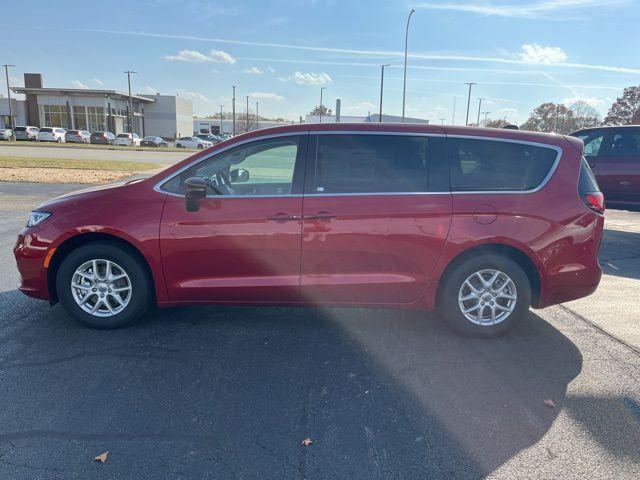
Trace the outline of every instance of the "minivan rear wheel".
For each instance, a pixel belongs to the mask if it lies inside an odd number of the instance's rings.
[[[510,330],[526,317],[531,301],[531,286],[527,275],[519,264],[507,257],[494,254],[489,254],[466,260],[456,267],[446,278],[441,293],[440,311],[449,325],[459,332],[469,336],[482,337],[493,337],[501,335]]]
[[[56,290],[61,304],[73,319],[85,325],[100,329],[111,329],[123,327],[136,321],[145,313],[151,302],[152,286],[144,268],[134,255],[126,249],[109,242],[93,242],[84,245],[73,251],[64,259],[56,275]]]

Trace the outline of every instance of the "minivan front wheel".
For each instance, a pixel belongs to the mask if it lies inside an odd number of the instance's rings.
[[[60,302],[72,318],[81,323],[95,328],[106,329],[119,328],[133,323],[145,313],[151,301],[151,284],[144,268],[137,259],[127,250],[108,242],[92,242],[76,249],[64,259],[56,275],[56,288]]]
[[[440,309],[447,322],[458,331],[469,336],[490,337],[501,335],[511,329],[527,315],[531,300],[531,286],[527,275],[519,264],[507,257],[493,254],[489,254],[467,260],[456,267],[447,278],[443,286]]]

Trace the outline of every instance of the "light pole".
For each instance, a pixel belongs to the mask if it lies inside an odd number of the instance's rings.
[[[472,86],[476,84],[473,82],[466,82],[465,84],[469,86],[468,93],[468,99],[467,104],[466,115],[465,126],[468,126],[469,122],[469,115],[470,103]]]
[[[246,95],[246,132],[249,132],[250,125],[249,124],[249,95]]]
[[[233,128],[232,126],[233,136],[237,135],[236,134],[236,85],[231,86],[233,90],[232,99],[232,122]]]
[[[411,9],[407,19],[405,35],[405,40],[404,63],[403,86],[403,93],[402,116],[402,121],[404,124],[405,114],[406,90],[407,64],[408,44],[408,37],[410,20],[415,10]]]
[[[131,74],[135,74],[138,72],[132,71],[126,71],[127,76],[128,80],[128,84],[129,116],[128,120],[129,124],[129,133],[133,133],[133,113],[132,106],[131,83]]]
[[[223,121],[223,105],[220,105],[220,127],[219,134],[222,135]]]
[[[477,116],[477,125],[479,128],[480,124],[480,119],[481,109],[483,98],[481,97],[480,96],[479,100]]]
[[[390,66],[390,64],[385,64],[381,65],[381,78],[380,95],[379,116],[379,122],[382,122],[383,106],[383,97],[384,75],[384,71],[385,67]]]
[[[444,125],[445,118],[440,118],[439,120],[441,121],[441,125]]]
[[[326,90],[326,87],[321,87],[320,92],[320,98],[319,117],[319,123],[322,123],[323,103],[323,91]]]
[[[487,125],[487,118],[489,113],[491,112],[488,111],[484,111],[486,112],[482,112],[484,116],[484,127],[488,126]]]
[[[9,117],[11,132],[10,140],[15,140],[15,131],[14,133],[15,128],[13,115],[12,108],[12,102],[11,97],[9,77],[8,72],[8,68],[15,67],[15,65],[9,64],[4,64],[3,66],[5,70],[5,74],[7,87],[7,93],[9,109]]]
[[[256,129],[259,129],[259,114],[258,112],[259,102],[256,102]]]

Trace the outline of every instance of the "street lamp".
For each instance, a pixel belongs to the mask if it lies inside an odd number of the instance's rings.
[[[484,127],[488,126],[487,125],[487,118],[489,113],[491,112],[488,111],[484,111],[486,112],[482,112],[484,116]]]
[[[128,120],[129,124],[129,133],[133,133],[133,114],[132,105],[131,82],[131,74],[135,74],[139,72],[131,71],[124,71],[127,75],[128,81],[128,86],[129,108],[129,116]]]
[[[441,120],[441,125],[444,125],[445,118],[439,118],[440,122]]]
[[[384,75],[384,71],[385,67],[390,66],[390,64],[385,64],[381,65],[381,78],[380,95],[379,116],[379,122],[382,122],[383,106],[383,97]]]
[[[259,102],[256,102],[256,129],[259,129],[259,114],[258,112]]]
[[[323,103],[323,91],[326,90],[326,87],[321,87],[320,92],[320,98],[319,117],[319,123],[322,123]]]
[[[233,92],[232,97],[232,122],[233,128],[232,126],[233,136],[237,135],[236,134],[236,85],[232,85]]]
[[[468,126],[469,122],[469,115],[470,103],[472,86],[476,84],[477,83],[471,82],[466,82],[465,84],[469,86],[468,93],[468,99],[467,104],[466,115],[465,126]]]
[[[223,126],[223,105],[220,105],[220,128],[219,133],[220,135],[224,132],[222,132]]]
[[[246,95],[246,132],[249,132],[250,127],[249,124],[249,95]]]
[[[481,97],[480,96],[479,100],[477,116],[477,124],[476,124],[479,128],[480,124],[480,119],[481,109],[483,98]]]
[[[15,65],[9,64],[4,64],[3,66],[5,70],[6,81],[7,87],[7,91],[9,110],[9,119],[11,128],[11,132],[10,140],[15,140],[15,124],[13,116],[12,107],[12,102],[11,98],[10,85],[8,72],[8,68],[15,67]]]
[[[406,90],[407,64],[408,42],[408,37],[410,20],[415,10],[411,9],[407,19],[405,35],[405,40],[404,63],[403,88],[402,120],[404,124],[405,114]]]

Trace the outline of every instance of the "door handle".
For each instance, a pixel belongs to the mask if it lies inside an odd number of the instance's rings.
[[[283,223],[289,221],[294,221],[299,219],[299,217],[295,215],[291,215],[283,212],[281,212],[271,216],[267,217],[267,220],[274,221],[279,223]]]
[[[306,216],[302,216],[304,220],[329,220],[333,219],[337,217],[337,215],[329,213],[330,212],[320,211],[313,215]]]

